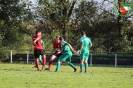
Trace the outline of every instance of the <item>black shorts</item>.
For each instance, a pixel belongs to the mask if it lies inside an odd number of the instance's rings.
[[[61,53],[56,53],[59,51],[57,51],[54,53],[52,54],[54,55],[58,58],[63,54]]]
[[[43,50],[34,50],[34,56],[35,58],[39,58],[39,55],[45,55],[45,50],[41,49]]]

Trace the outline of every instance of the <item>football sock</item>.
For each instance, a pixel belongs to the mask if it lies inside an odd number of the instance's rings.
[[[60,61],[60,65],[62,65],[62,61]]]
[[[42,64],[45,65],[46,63],[46,58],[42,58]]]
[[[83,71],[84,65],[85,64],[80,64],[80,70]]]
[[[39,59],[39,62],[42,66],[42,61],[43,60]]]
[[[37,70],[41,69],[39,68],[39,64],[38,60],[35,60],[35,64],[37,68]]]
[[[42,57],[43,56],[39,55],[39,62],[42,66]]]
[[[68,62],[69,66],[70,66],[74,69],[76,69],[76,67],[70,62]]]
[[[88,63],[85,63],[85,72],[88,72]]]
[[[46,60],[46,58],[42,58],[42,64],[43,68],[45,68]]]
[[[56,65],[56,72],[58,72],[60,68],[60,61],[58,61]]]
[[[52,67],[52,61],[49,61],[49,67],[47,68],[51,69]]]

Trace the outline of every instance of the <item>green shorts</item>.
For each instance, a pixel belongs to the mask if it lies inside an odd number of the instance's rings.
[[[71,60],[72,54],[68,53],[64,53],[59,57],[59,61],[60,60],[63,62],[67,61],[71,62]]]
[[[81,53],[80,55],[80,59],[82,60],[85,59],[83,60],[88,60],[89,56],[89,53]]]

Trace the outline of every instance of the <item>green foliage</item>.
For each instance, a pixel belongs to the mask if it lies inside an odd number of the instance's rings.
[[[33,47],[31,37],[35,34],[35,30],[38,29],[42,29],[43,33],[42,37],[45,42],[44,48],[49,51],[53,49],[52,44],[54,40],[55,36],[59,35],[65,37],[65,40],[69,42],[75,49],[79,49],[79,40],[82,35],[81,36],[81,31],[86,31],[88,37],[90,37],[93,43],[93,47],[91,49],[92,51],[101,52],[132,52],[133,50],[133,34],[132,27],[133,29],[132,22],[127,18],[123,18],[112,13],[111,9],[107,11],[105,7],[101,5],[99,9],[99,3],[92,0],[91,1],[83,0],[38,0],[38,4],[37,7],[32,6],[32,3],[27,0],[0,0],[0,32],[0,47],[4,48],[5,49],[10,49],[17,50],[13,52],[17,52],[21,50],[24,51],[23,53],[28,50],[33,50]],[[32,10],[30,8],[34,7]]]
[[[10,50],[9,50],[5,47],[1,47],[0,50],[0,61],[4,59],[8,59],[10,55]]]
[[[26,7],[30,5],[30,3],[27,3],[27,0],[1,0],[0,3],[0,9],[1,7],[0,14],[0,38],[1,38],[0,42],[1,42],[0,46],[2,47],[6,47],[8,49],[15,49],[17,50],[22,48],[25,43],[24,36],[30,35],[29,34],[27,29],[24,25],[23,27],[23,22],[29,22],[27,21],[32,20],[32,17],[33,15],[29,8]]]

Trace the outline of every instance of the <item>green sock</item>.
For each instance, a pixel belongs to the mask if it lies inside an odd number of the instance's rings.
[[[70,62],[68,62],[69,66],[70,66],[74,69],[76,69],[76,67]]]
[[[43,60],[39,59],[39,62],[42,66],[42,61]]]
[[[88,63],[85,63],[85,72],[88,72]]]
[[[56,72],[58,72],[60,68],[60,62],[57,62],[56,67]]]
[[[42,66],[42,57],[43,56],[39,55],[39,62]]]
[[[80,70],[82,71],[84,67],[84,64],[80,64]]]

